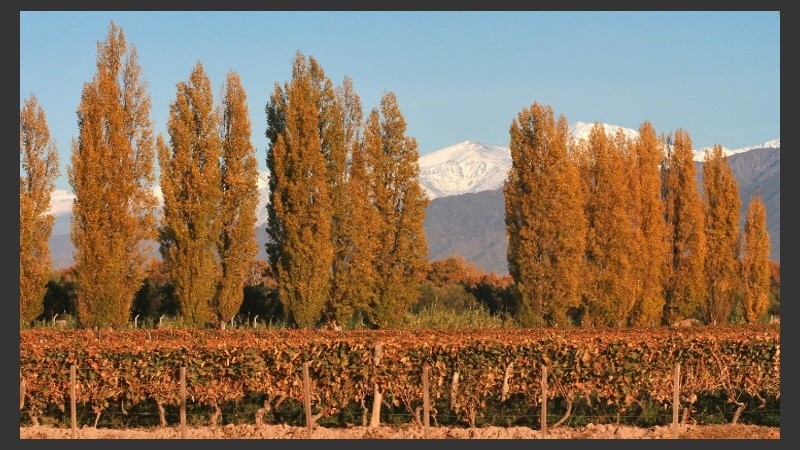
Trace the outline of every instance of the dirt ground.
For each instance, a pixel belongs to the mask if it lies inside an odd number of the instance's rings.
[[[186,437],[196,439],[303,439],[307,437],[306,428],[284,425],[227,425],[215,427],[186,427]],[[627,426],[589,424],[585,427],[573,428],[561,427],[548,430],[547,439],[673,439],[673,432],[669,426],[659,426],[651,428],[639,428]],[[780,428],[738,424],[730,425],[681,425],[676,436],[680,439],[780,439]],[[315,439],[425,439],[423,428],[416,426],[390,427],[381,426],[374,428],[361,427],[341,428],[315,428],[311,435]],[[525,427],[504,427],[464,428],[430,427],[427,438],[436,439],[542,439],[540,431]],[[82,439],[177,439],[181,438],[179,427],[118,429],[84,427],[77,430],[77,438]],[[71,439],[71,429],[46,426],[20,427],[20,439]]]

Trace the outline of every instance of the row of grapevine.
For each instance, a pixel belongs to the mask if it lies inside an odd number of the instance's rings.
[[[240,401],[250,394],[263,395],[265,408],[290,399],[303,402],[302,364],[309,361],[312,401],[322,415],[332,415],[354,403],[368,410],[376,385],[388,404],[413,412],[422,402],[422,366],[430,364],[430,399],[448,399],[453,411],[466,423],[471,423],[490,400],[522,399],[535,407],[540,401],[539,382],[543,365],[548,367],[549,397],[596,398],[623,411],[645,398],[669,406],[672,402],[674,365],[681,364],[681,396],[688,399],[701,394],[723,394],[733,403],[743,395],[761,398],[780,398],[780,335],[776,326],[754,326],[745,328],[711,327],[681,330],[655,329],[593,331],[587,330],[373,331],[300,331],[135,330],[110,332],[35,330],[21,331],[20,360],[25,389],[22,410],[35,418],[49,408],[64,408],[69,400],[69,366],[78,365],[76,401],[97,414],[145,401],[155,401],[160,408],[179,405],[179,367],[186,367],[187,394],[194,402],[218,409],[225,402]],[[378,365],[374,360],[374,347],[381,342],[382,354]]]

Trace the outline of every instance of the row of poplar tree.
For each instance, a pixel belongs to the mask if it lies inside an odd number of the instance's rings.
[[[520,112],[510,128],[512,165],[505,188],[509,270],[519,295],[517,318],[522,325],[654,325],[696,315],[716,324],[728,321],[737,306],[748,321],[755,321],[767,309],[769,296],[769,246],[764,208],[758,197],[752,199],[740,244],[738,187],[719,145],[706,158],[702,199],[696,182],[690,137],[682,130],[660,138],[646,121],[635,140],[607,135],[599,123],[585,142],[570,142],[565,118],[554,119],[552,108],[534,104]],[[155,138],[149,117],[150,101],[134,47],[127,44],[121,29],[112,23],[106,40],[98,45],[96,75],[84,87],[78,111],[79,136],[73,142],[68,178],[75,194],[71,235],[74,247],[77,318],[80,326],[124,326],[129,320],[132,300],[144,281],[150,241],[157,240],[185,321],[195,325],[227,322],[240,308],[247,271],[258,250],[255,238],[258,171],[245,94],[236,72],[227,74],[220,104],[214,104],[211,82],[198,62],[186,81],[178,83],[168,120],[169,144],[162,135]],[[345,323],[356,316],[374,328],[395,327],[419,295],[418,281],[428,259],[423,223],[427,200],[418,183],[418,151],[392,92],[385,93],[379,105],[364,118],[361,103],[348,77],[336,88],[315,59],[296,54],[290,81],[276,85],[266,106],[269,184],[267,255],[278,285],[278,295],[290,322],[305,329],[333,319]],[[32,95],[20,110],[20,151],[25,177],[20,177],[20,312],[23,323],[39,317],[51,266],[47,241],[54,221],[47,213],[59,163],[43,110]],[[159,165],[164,215],[156,221],[153,189],[155,156]]]
[[[79,136],[73,142],[68,178],[75,195],[71,236],[74,247],[77,320],[80,326],[124,326],[129,320],[131,305],[144,278],[152,240],[157,240],[184,320],[192,325],[224,324],[240,310],[246,274],[258,251],[255,235],[258,173],[245,94],[238,75],[230,71],[223,86],[221,104],[214,104],[211,84],[199,61],[186,81],[178,82],[175,101],[170,104],[168,123],[169,144],[162,135],[155,138],[150,120],[150,98],[140,71],[135,47],[127,44],[122,30],[112,21],[106,41],[99,44],[95,77],[84,85],[78,115]],[[337,320],[343,322],[357,315],[374,327],[394,327],[418,295],[417,280],[427,261],[427,246],[422,225],[428,201],[418,184],[417,143],[406,135],[406,124],[393,93],[386,92],[364,121],[360,100],[349,78],[335,88],[315,59],[296,53],[290,82],[276,85],[266,107],[270,201],[268,205],[268,258],[278,282],[278,294],[290,321],[301,327],[313,327],[321,321]],[[55,178],[59,175],[58,159],[43,110],[33,95],[26,100],[20,111],[20,152],[25,177],[20,177],[20,313],[23,324],[40,316],[51,264],[48,243],[54,217],[47,215]],[[156,221],[157,199],[153,193],[155,155],[158,159],[164,215]]]
[[[580,325],[612,326],[672,324],[684,318],[698,318],[707,323],[726,323],[738,315],[749,323],[762,319],[769,305],[770,283],[769,239],[764,205],[758,193],[749,201],[743,234],[740,238],[740,200],[737,182],[719,144],[705,154],[702,193],[697,185],[691,138],[685,130],[658,136],[649,121],[641,124],[637,138],[628,140],[621,131],[615,135],[607,134],[603,124],[595,124],[587,140],[569,141],[565,117],[554,118],[553,108],[535,103],[518,114],[510,127],[512,167],[504,187],[509,269],[521,297],[519,319],[524,325]]]

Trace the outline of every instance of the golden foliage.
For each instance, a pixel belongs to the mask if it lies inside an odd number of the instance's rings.
[[[26,176],[20,176],[20,321],[27,323],[33,321],[44,311],[43,301],[46,290],[46,286],[52,267],[48,238],[52,232],[54,217],[48,214],[55,179],[59,174],[59,165],[55,142],[51,137],[45,113],[35,96],[31,95],[24,103],[20,112],[20,146],[21,164]]]
[[[723,156],[722,147],[716,144],[711,151],[706,155],[703,170],[705,229],[707,252],[705,263],[705,276],[707,284],[707,291],[703,308],[706,321],[714,324],[727,322],[732,312],[738,287],[739,269],[738,265],[739,245],[739,219],[740,203],[738,183],[728,163],[727,157]]]
[[[583,320],[584,324],[622,327],[626,325],[636,299],[636,285],[633,260],[636,231],[631,216],[633,197],[625,176],[623,157],[626,147],[624,135],[613,137],[606,135],[604,125],[596,122],[583,149],[581,170],[586,196],[584,211],[588,227],[586,237],[585,275],[582,279],[583,305],[585,309]]]
[[[568,323],[567,310],[579,305],[579,289],[583,266],[586,230],[586,221],[583,214],[583,192],[578,188],[580,181],[578,170],[567,148],[567,123],[563,115],[557,122],[553,117],[552,108],[535,103],[529,108],[523,109],[513,121],[510,128],[512,165],[504,186],[506,215],[506,227],[509,244],[508,251],[509,271],[521,295],[519,320],[526,326],[541,324],[564,325]]]
[[[406,123],[393,93],[387,92],[382,96],[380,111],[373,109],[367,120],[364,139],[364,148],[370,190],[375,208],[375,235],[380,245],[376,246],[373,261],[376,277],[376,293],[367,312],[368,320],[378,328],[391,328],[398,326],[407,309],[419,297],[418,280],[426,265],[427,259],[427,244],[423,227],[426,206],[429,202],[418,182],[419,173],[417,144],[414,138],[406,136]]]
[[[744,315],[746,322],[753,323],[759,321],[766,312],[769,305],[770,281],[770,241],[766,226],[766,214],[765,207],[758,191],[749,201],[744,229],[741,262],[741,274],[743,297]]]
[[[250,267],[258,251],[255,233],[256,211],[259,199],[257,182],[258,170],[254,147],[251,142],[251,129],[246,95],[237,72],[229,72],[223,91],[222,132],[221,203],[219,208],[221,235],[217,244],[220,264],[220,279],[214,304],[214,312],[218,321],[227,321],[237,313],[243,300],[243,291]]]
[[[664,142],[656,136],[655,129],[647,120],[640,125],[638,138],[628,148],[626,165],[633,197],[633,205],[631,209],[634,223],[637,227],[634,238],[635,242],[632,258],[636,263],[633,268],[637,281],[636,290],[636,301],[629,322],[634,325],[647,326],[654,326],[660,323],[665,302],[663,284],[668,252],[666,226],[664,219],[664,203],[661,197],[661,181],[658,167],[663,161]]]
[[[81,326],[121,326],[128,321],[134,296],[145,277],[148,249],[147,240],[155,238],[154,215],[156,200],[152,193],[154,148],[151,123],[149,118],[150,100],[145,81],[140,78],[141,71],[135,47],[128,48],[122,29],[112,22],[105,42],[98,43],[97,70],[92,80],[84,85],[78,112],[79,137],[72,144],[72,165],[68,169],[69,180],[76,197],[74,205],[71,236],[75,249],[78,318]]]
[[[320,105],[321,91],[318,83],[325,76],[313,57],[308,60],[298,51],[293,64],[292,80],[283,87],[276,85],[267,107],[269,147],[267,151],[267,166],[271,173],[270,183],[271,198],[267,231],[270,241],[267,247],[268,256],[277,276],[279,288],[279,298],[296,324],[304,328],[312,327],[319,321],[330,290],[332,265],[334,254],[331,242],[331,198],[327,181],[329,176],[320,129],[321,116]]]
[[[428,266],[426,279],[430,281],[435,285],[442,286],[455,283],[470,287],[475,287],[484,279],[492,279],[499,280],[498,276],[494,274],[485,274],[475,265],[464,260],[463,256],[455,255],[450,257],[432,262]]]
[[[351,318],[357,315],[365,316],[370,304],[374,299],[376,288],[376,273],[373,261],[373,257],[379,245],[376,227],[378,223],[376,207],[372,200],[372,193],[369,177],[371,170],[367,165],[367,158],[362,140],[363,136],[363,115],[360,99],[353,89],[352,80],[346,77],[337,91],[337,100],[343,113],[343,144],[349,158],[349,168],[344,179],[340,175],[334,178],[333,201],[335,227],[332,233],[335,255],[333,266],[333,283],[331,291],[331,314],[335,320],[345,323]]]
[[[666,209],[665,216],[668,232],[669,251],[665,287],[665,303],[663,323],[671,323],[680,318],[693,316],[699,312],[705,295],[706,283],[704,276],[704,263],[706,255],[706,243],[704,221],[701,198],[697,185],[691,138],[686,131],[678,129],[668,141],[667,158],[662,166],[664,195]]]
[[[201,325],[212,321],[215,315],[212,306],[220,276],[220,267],[217,257],[217,248],[221,230],[220,214],[221,188],[219,160],[221,147],[219,128],[219,117],[214,110],[211,84],[199,61],[193,69],[187,82],[178,82],[176,99],[170,106],[168,129],[171,145],[167,147],[162,137],[158,138],[159,161],[161,169],[161,186],[164,199],[163,216],[160,231],[160,251],[168,267],[175,286],[175,295],[179,302],[183,316],[192,324]]]

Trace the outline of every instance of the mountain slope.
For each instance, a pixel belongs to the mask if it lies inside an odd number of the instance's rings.
[[[740,226],[743,227],[749,202],[753,194],[758,190],[765,205],[767,216],[767,229],[770,239],[770,258],[780,262],[780,148],[765,147],[734,154],[728,158],[732,171],[738,182],[741,202],[740,219]]]
[[[434,199],[427,208],[424,225],[428,246],[429,260],[438,260],[457,254],[462,256],[465,260],[473,263],[484,270],[503,274],[507,273],[506,253],[508,245],[505,232],[505,212],[503,189],[498,189]]]

